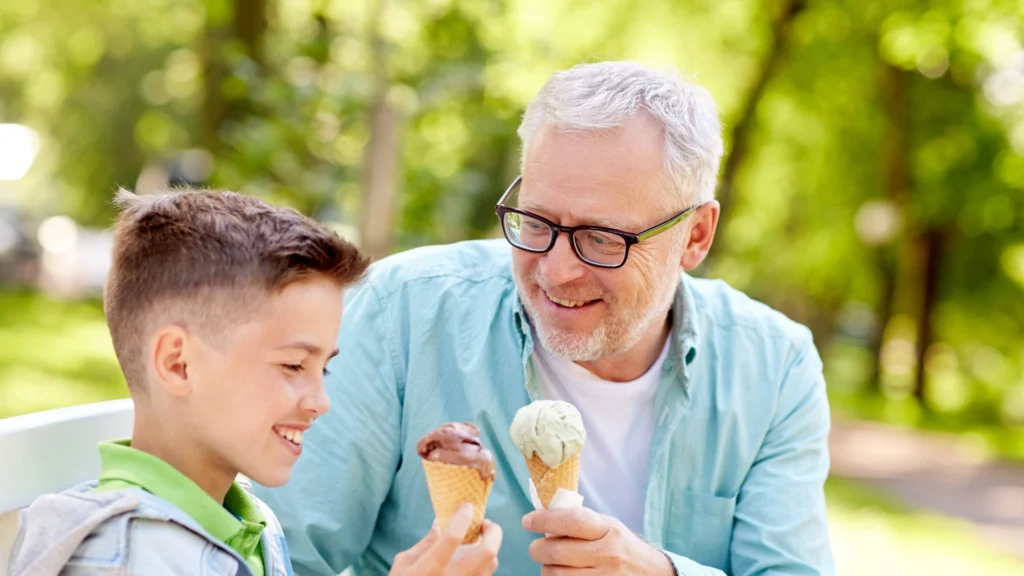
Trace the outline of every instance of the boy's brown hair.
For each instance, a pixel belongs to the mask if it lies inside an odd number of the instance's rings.
[[[215,340],[230,326],[248,321],[264,298],[303,278],[320,275],[337,282],[340,289],[361,279],[370,261],[354,246],[320,224],[294,210],[276,207],[256,198],[232,192],[207,190],[179,190],[140,196],[122,189],[116,194],[115,202],[122,210],[115,223],[112,262],[104,293],[104,308],[116,355],[132,392],[144,388],[146,377],[144,355],[150,333],[160,326],[175,322]]]

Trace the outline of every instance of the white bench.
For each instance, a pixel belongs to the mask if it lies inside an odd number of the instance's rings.
[[[100,469],[97,446],[100,441],[131,437],[133,421],[133,403],[125,399],[66,408],[0,420],[0,576],[7,576],[9,553],[18,529],[18,510],[28,505],[39,495],[63,490],[81,482],[96,478]]]

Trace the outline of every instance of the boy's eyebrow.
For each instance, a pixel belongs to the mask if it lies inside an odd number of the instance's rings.
[[[319,355],[323,353],[323,350],[317,345],[304,341],[295,341],[276,348],[277,350],[286,349],[301,349],[306,351],[313,355]],[[338,354],[339,350],[336,348],[327,356],[329,360]]]

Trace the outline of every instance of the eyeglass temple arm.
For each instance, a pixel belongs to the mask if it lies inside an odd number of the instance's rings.
[[[637,235],[638,241],[643,241],[664,231],[690,216],[700,205],[695,205],[682,212],[675,217],[663,223],[649,229]]]
[[[499,206],[503,206],[507,198],[520,182],[522,180],[522,176],[518,176],[509,186],[498,201],[497,204]]]

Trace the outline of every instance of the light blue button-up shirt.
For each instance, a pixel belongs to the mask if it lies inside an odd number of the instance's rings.
[[[521,518],[532,509],[528,493],[529,471],[507,432],[517,410],[541,395],[531,359],[533,340],[511,276],[511,247],[503,240],[470,242],[412,250],[375,263],[367,280],[347,295],[339,341],[340,356],[331,363],[327,386],[333,407],[305,435],[303,452],[286,487],[256,491],[280,516],[298,575],[333,575],[350,566],[359,574],[386,574],[395,555],[412,546],[428,532],[434,517],[416,444],[423,435],[447,421],[472,421],[480,427],[482,442],[495,453],[497,477],[487,505],[487,517],[504,528],[499,574],[521,576],[539,573],[541,567],[530,558],[527,547],[538,536],[521,529]],[[830,420],[821,363],[808,330],[720,282],[683,276],[673,308],[673,337],[657,394],[642,537],[668,554],[679,575],[834,574],[822,487],[829,467],[827,444]]]

